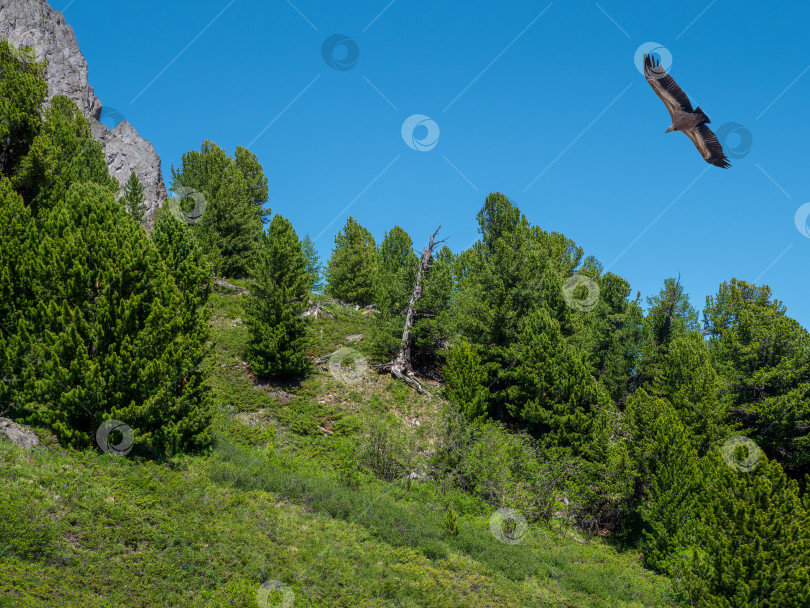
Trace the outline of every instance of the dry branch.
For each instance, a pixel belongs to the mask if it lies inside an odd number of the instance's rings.
[[[390,364],[385,364],[378,368],[383,369],[390,365],[390,373],[421,393],[427,392],[416,378],[412,369],[410,335],[414,320],[416,304],[422,296],[423,287],[422,283],[423,278],[429,267],[435,247],[445,240],[434,241],[440,229],[440,225],[431,236],[428,245],[423,251],[412,294],[408,304],[404,328],[399,352]]]

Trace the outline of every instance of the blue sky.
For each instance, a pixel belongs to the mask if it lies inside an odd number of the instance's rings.
[[[336,233],[351,213],[379,239],[397,223],[409,232],[420,250],[437,225],[453,251],[461,251],[477,238],[476,214],[488,192],[503,191],[537,226],[566,234],[645,296],[656,293],[667,276],[680,276],[698,309],[722,281],[736,278],[770,285],[791,316],[810,328],[808,277],[810,242],[794,224],[797,210],[810,200],[810,123],[806,113],[810,91],[809,2],[794,0],[772,5],[721,0],[683,0],[676,8],[647,2],[565,0],[509,3],[407,0],[327,3],[310,0],[141,0],[138,4],[66,0],[51,5],[64,13],[89,64],[90,81],[104,105],[122,113],[160,153],[168,186],[171,165],[179,166],[181,155],[208,138],[232,152],[236,145],[249,146],[261,161],[270,182],[271,208],[290,218],[299,234],[310,233],[325,261]],[[711,119],[715,131],[728,122],[740,125],[724,142],[733,166],[726,171],[706,164],[688,139],[680,133],[663,134],[670,122],[665,108],[634,65],[634,55],[642,44],[658,42],[672,58],[670,73]],[[402,138],[402,123],[417,113],[434,122],[415,127],[415,150]],[[324,41],[338,33],[350,40],[325,55],[345,70],[329,67],[322,54]]]

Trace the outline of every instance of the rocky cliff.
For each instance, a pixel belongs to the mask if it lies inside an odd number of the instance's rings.
[[[147,206],[147,216],[150,220],[156,208],[160,205],[167,195],[161,172],[161,162],[151,143],[140,137],[132,125],[123,119],[112,130],[99,121],[102,111],[102,104],[89,84],[87,63],[80,50],[72,28],[66,23],[63,15],[51,8],[46,0],[0,0],[0,38],[8,40],[17,46],[26,45],[33,48],[38,62],[47,59],[49,63],[46,72],[50,96],[59,94],[68,96],[76,103],[91,123],[93,135],[104,147],[110,172],[123,186],[133,170],[138,176],[144,188]]]

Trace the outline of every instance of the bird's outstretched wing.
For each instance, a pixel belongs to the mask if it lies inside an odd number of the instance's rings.
[[[697,127],[683,131],[692,141],[705,160],[711,164],[723,168],[727,168],[731,166],[716,136],[706,124],[700,124]]]
[[[666,106],[673,120],[681,112],[687,112],[691,113],[693,110],[688,97],[674,80],[664,69],[656,58],[646,54],[644,56],[644,74],[647,81]]]

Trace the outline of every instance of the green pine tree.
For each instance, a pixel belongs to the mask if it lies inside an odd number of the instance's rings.
[[[443,528],[446,534],[453,536],[458,536],[459,532],[459,517],[451,503],[447,510],[443,522]]]
[[[606,392],[591,375],[580,354],[564,337],[559,322],[551,316],[545,308],[533,310],[526,319],[515,347],[516,365],[503,373],[511,381],[508,395],[507,410],[511,416],[537,428],[548,445],[571,446],[582,450],[589,441],[595,408],[606,408],[608,401]]]
[[[306,269],[310,278],[311,290],[316,293],[321,293],[324,287],[322,272],[322,268],[319,255],[308,233],[302,240],[302,247],[306,260]]]
[[[305,352],[306,323],[301,314],[306,306],[310,280],[301,244],[290,222],[282,216],[275,214],[266,234],[262,234],[252,274],[253,282],[250,293],[244,300],[246,321],[250,334],[247,353],[253,372],[260,376],[283,377],[295,377],[305,375],[312,366]]]
[[[146,207],[143,188],[138,177],[133,171],[124,187],[124,193],[122,199],[125,207],[135,222],[142,226],[145,217]]]
[[[462,341],[459,345],[451,350],[445,367],[443,371],[447,385],[446,394],[448,400],[457,405],[470,421],[486,417],[487,396],[488,390],[486,385],[487,375],[482,365],[480,357],[470,344]]]
[[[645,524],[644,537],[644,551],[646,564],[656,571],[671,574],[678,569],[690,553],[695,538],[698,516],[706,502],[707,473],[699,461],[697,452],[690,442],[688,432],[671,407],[662,400],[648,397],[642,389],[632,406],[636,409],[632,440],[639,443],[633,450],[647,497],[641,508],[641,515]]]
[[[706,496],[707,504],[700,512],[692,553],[681,561],[675,573],[696,605],[712,608],[734,608],[738,606],[749,606],[761,608],[798,608],[810,605],[810,505],[802,496],[796,480],[789,480],[777,462],[762,458],[751,473],[740,472],[727,466],[715,452],[715,475]]]
[[[414,286],[419,260],[413,250],[413,243],[406,231],[398,225],[386,233],[377,251],[377,267],[376,284],[374,288],[374,303],[379,311],[374,317],[373,331],[371,331],[370,348],[373,355],[380,360],[391,360],[399,349],[408,305]]]
[[[72,100],[64,96],[58,95],[51,100],[50,106],[44,111],[44,120],[26,155],[21,159],[18,172],[11,178],[15,188],[36,214],[42,209],[49,209],[65,199],[68,191],[73,183],[90,182],[98,184],[113,194],[117,194],[119,187],[117,180],[110,175],[101,145],[92,138],[90,124]]]
[[[199,151],[193,151],[183,154],[181,170],[172,169],[172,190],[180,194],[192,190],[202,194],[202,198],[193,193],[179,201],[169,201],[168,204],[185,205],[186,220],[192,231],[199,239],[204,250],[209,252],[216,276],[246,277],[262,228],[262,219],[270,210],[264,209],[262,199],[266,197],[261,189],[262,177],[254,172],[260,170],[253,164],[247,151],[241,152],[242,168],[222,149],[212,142],[204,141]],[[201,207],[204,200],[204,207],[193,214],[190,207]],[[246,172],[250,180],[245,177]]]
[[[20,161],[28,152],[40,128],[42,117],[42,105],[47,97],[48,87],[43,75],[45,63],[23,63],[16,58],[8,41],[0,40],[0,174],[10,178],[18,173]]]
[[[15,395],[19,416],[26,422],[52,429],[63,442],[80,448],[94,443],[95,431],[104,420],[112,418],[123,421],[133,429],[137,442],[160,450],[175,451],[202,447],[210,441],[211,400],[198,371],[202,358],[208,320],[198,315],[195,326],[188,317],[194,313],[184,307],[180,294],[158,252],[141,229],[127,219],[126,212],[108,189],[93,183],[73,183],[64,201],[55,203],[48,213],[37,219],[36,244],[22,257],[21,266],[28,276],[34,300],[15,302],[17,338],[24,343],[18,376],[23,379]]]
[[[642,337],[641,358],[638,368],[638,385],[648,385],[654,382],[659,370],[662,359],[668,352],[672,341],[690,332],[698,331],[697,313],[690,303],[688,295],[678,279],[667,278],[658,294],[647,298],[648,311],[642,326]]]
[[[234,156],[236,165],[242,174],[247,185],[248,194],[249,198],[258,209],[262,224],[268,221],[272,213],[270,208],[265,206],[269,200],[268,180],[264,173],[263,168],[254,154],[249,149],[237,145]]]
[[[327,285],[326,292],[330,296],[342,301],[363,306],[374,302],[377,270],[377,255],[375,241],[370,232],[350,216],[344,227],[335,237],[335,247],[329,260],[326,272]]]
[[[784,304],[772,298],[770,288],[734,279],[721,285],[716,296],[708,297],[704,317],[713,363],[727,388],[725,395],[734,422],[740,425],[743,433],[755,439],[769,456],[780,461],[794,478],[801,479],[810,471],[810,333],[788,315]]]
[[[390,231],[386,232],[378,250],[377,273],[377,284],[375,288],[375,303],[382,314],[401,315],[405,310],[412,293],[418,268],[419,260],[413,250],[413,241],[406,231],[399,226],[395,226]]]
[[[0,177],[0,213],[5,227],[0,235],[0,342],[1,402],[12,406],[14,418],[52,430],[63,443],[83,448],[94,443],[97,427],[112,417],[132,427],[137,444],[171,452],[202,447],[210,441],[211,399],[198,371],[207,334],[207,316],[200,312],[200,299],[186,306],[170,271],[145,232],[130,221],[122,205],[115,200],[118,182],[109,175],[101,146],[92,139],[89,124],[70,99],[56,95],[45,112],[29,107],[29,118],[15,117],[17,124],[33,124],[37,129],[22,156],[5,155],[6,162],[19,168],[9,179]],[[27,68],[25,74],[41,75],[41,71]],[[24,106],[11,104],[18,112]]]

